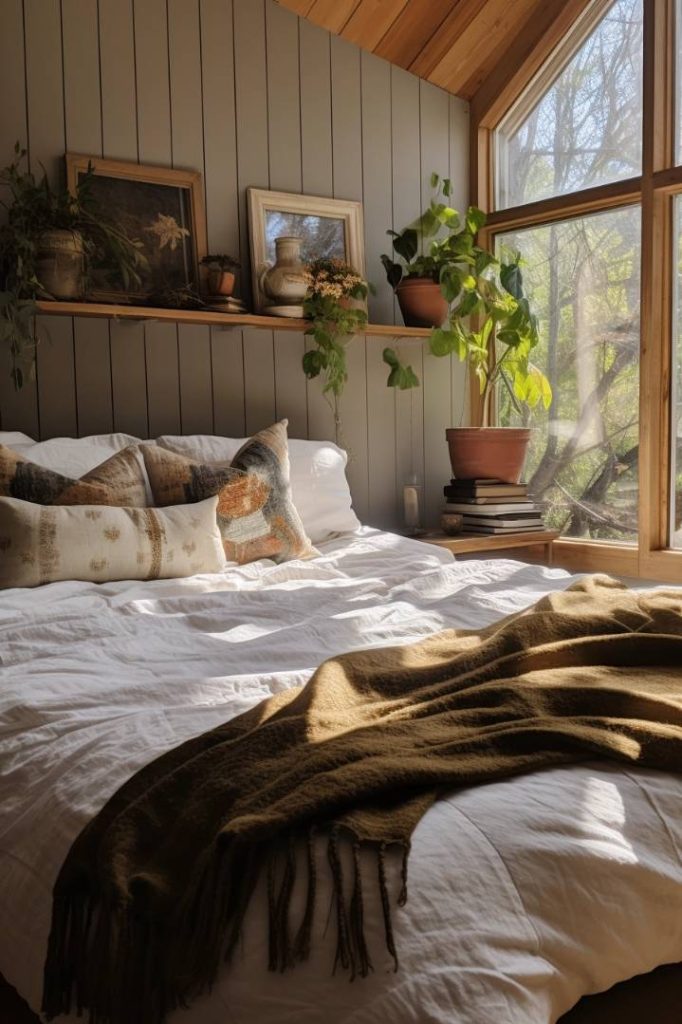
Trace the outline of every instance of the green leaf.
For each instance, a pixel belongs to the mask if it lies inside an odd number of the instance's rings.
[[[505,290],[518,300],[524,300],[522,272],[519,266],[518,262],[503,264],[500,268],[500,279]]]
[[[419,386],[419,380],[412,367],[403,365],[393,349],[385,348],[383,352],[383,359],[391,369],[387,381],[387,386],[397,388],[401,390],[407,390]]]
[[[429,345],[431,353],[435,356],[439,357],[443,357],[450,354],[454,351],[459,349],[458,336],[456,332],[452,329],[434,328],[429,338]]]
[[[439,176],[436,172],[432,172],[430,178],[430,186],[435,189],[438,185],[440,180]]]
[[[450,178],[443,179],[443,183],[442,187],[443,195],[447,197],[450,197],[452,193],[452,184]]]
[[[453,265],[446,264],[441,268],[440,277],[440,282],[442,294],[449,303],[454,302],[460,293],[462,287],[460,274],[457,268]]]
[[[485,226],[486,220],[486,214],[477,207],[471,206],[468,209],[466,219],[466,225],[471,234],[475,235],[481,227]]]
[[[394,289],[395,289],[402,279],[403,273],[403,269],[400,264],[394,262],[385,254],[381,256],[381,262],[384,267],[389,285]]]
[[[393,245],[394,250],[408,263],[416,256],[419,247],[418,240],[418,232],[413,228],[406,228],[401,234],[394,238]]]

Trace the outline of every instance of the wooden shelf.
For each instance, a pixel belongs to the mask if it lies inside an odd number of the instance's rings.
[[[184,310],[127,305],[80,302],[39,301],[37,304],[41,314],[109,318],[125,321],[163,321],[190,324],[200,324],[229,329],[249,327],[276,330],[303,331],[310,323],[306,320],[251,314],[229,314],[208,310]],[[362,334],[369,336],[427,338],[431,332],[429,328],[410,328],[400,325],[368,324]]]
[[[418,539],[428,543],[448,548],[453,554],[505,550],[520,547],[528,547],[541,544],[547,548],[551,563],[551,545],[560,535],[558,531],[544,530],[507,535],[495,534],[461,533],[454,535],[447,535],[443,533],[427,534]]]

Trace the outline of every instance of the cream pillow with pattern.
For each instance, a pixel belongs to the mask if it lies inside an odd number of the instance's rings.
[[[217,496],[195,504],[166,508],[141,508],[88,505],[71,506],[41,505],[17,499],[0,497],[0,588],[30,587],[62,580],[77,580],[97,582],[175,578],[220,571],[225,565],[223,546],[216,519]]]

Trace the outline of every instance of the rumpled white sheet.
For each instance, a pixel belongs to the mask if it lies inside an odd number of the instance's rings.
[[[78,831],[132,773],[171,747],[238,714],[278,690],[304,682],[323,659],[340,651],[412,641],[445,627],[478,627],[571,583],[567,573],[500,560],[455,563],[446,551],[366,529],[323,547],[322,558],[278,566],[262,563],[190,580],[101,585],[62,582],[33,591],[6,591],[0,598],[0,970],[37,1009],[54,879]],[[242,951],[209,995],[172,1017],[173,1024],[409,1024],[551,1024],[583,995],[682,956],[682,779],[651,771],[626,771],[605,762],[552,770],[455,793],[435,804],[416,829],[410,861],[409,902],[393,914],[402,968],[395,975],[386,955],[374,886],[366,885],[366,918],[375,971],[352,985],[344,975],[331,976],[335,928],[324,937],[331,890],[323,888],[318,901],[312,961],[280,976],[266,972],[265,910],[261,891],[248,918]],[[376,870],[372,856],[363,857],[366,875]]]

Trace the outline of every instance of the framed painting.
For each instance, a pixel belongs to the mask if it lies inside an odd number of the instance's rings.
[[[91,266],[88,298],[97,301],[142,304],[151,300],[162,304],[165,295],[173,306],[172,296],[187,291],[198,293],[200,289],[200,260],[206,253],[206,230],[201,173],[194,171],[157,167],[78,154],[66,153],[67,186],[72,192],[91,166],[94,173],[91,183],[92,193],[127,237],[138,242],[147,262],[140,285],[134,290],[127,290],[115,281],[105,266]]]
[[[259,282],[263,269],[275,263],[275,241],[279,236],[292,236],[301,238],[301,259],[305,263],[320,257],[337,257],[351,264],[364,278],[364,242],[362,204],[356,201],[335,199],[248,188],[248,203],[253,293],[255,309],[260,313],[269,301],[262,293]]]

